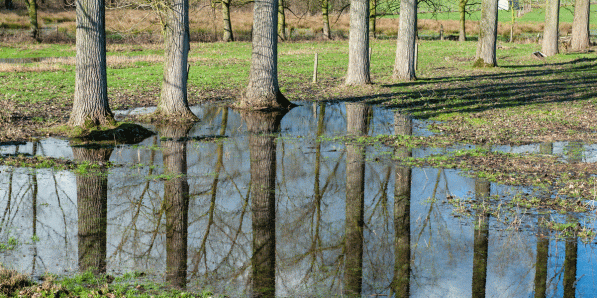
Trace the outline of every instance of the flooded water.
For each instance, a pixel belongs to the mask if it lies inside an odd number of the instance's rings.
[[[467,297],[471,296],[516,297],[590,296],[597,291],[596,243],[567,238],[537,236],[548,234],[537,222],[543,218],[561,222],[573,215],[583,226],[595,229],[595,214],[544,214],[520,212],[512,225],[483,214],[459,215],[448,198],[469,198],[482,201],[493,195],[506,201],[516,195],[535,192],[532,188],[506,186],[468,177],[456,169],[412,168],[402,166],[391,157],[419,157],[455,149],[419,148],[412,149],[346,144],[336,136],[394,134],[431,135],[423,121],[411,120],[398,111],[357,104],[306,104],[293,109],[286,114],[240,112],[216,105],[192,108],[203,121],[188,127],[148,127],[158,134],[137,144],[110,148],[71,147],[66,140],[48,138],[38,142],[0,147],[0,154],[30,154],[65,158],[80,161],[111,161],[119,166],[78,171],[0,167],[0,253],[1,264],[38,277],[48,272],[64,276],[89,269],[116,274],[138,271],[173,284],[194,289],[206,287],[232,297],[256,294],[284,297],[374,296],[385,297]],[[570,157],[568,143],[514,147],[497,147],[492,149],[511,152],[545,152]],[[581,159],[592,163],[597,157],[594,146],[580,145]]]

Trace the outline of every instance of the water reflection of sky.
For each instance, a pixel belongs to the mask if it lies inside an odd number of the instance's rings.
[[[323,296],[342,293],[342,244],[345,238],[347,162],[346,144],[326,138],[317,139],[320,104],[307,103],[292,110],[283,118],[279,135],[276,140],[276,291],[279,296]],[[217,142],[188,141],[187,146],[188,181],[190,186],[188,259],[189,286],[212,285],[216,290],[236,295],[244,294],[249,284],[252,234],[250,207],[247,201],[250,179],[249,136],[246,132],[246,125],[238,113],[229,109],[225,129],[227,138]],[[0,262],[21,271],[40,275],[46,272],[69,274],[77,271],[77,195],[76,174],[66,171],[12,169],[4,167],[0,169],[0,211],[4,211],[0,223],[0,242],[16,236],[21,244],[16,249],[0,252]],[[411,267],[410,285],[412,297],[468,297],[472,292],[474,245],[474,218],[455,216],[445,197],[475,198],[475,179],[466,177],[460,171],[429,168],[413,168],[410,179]],[[156,135],[135,146],[119,146],[111,153],[110,161],[128,166],[112,168],[108,177],[108,218],[107,245],[108,271],[118,273],[136,270],[159,274],[164,273],[166,255],[164,227],[160,214],[165,182],[156,178],[163,170],[164,150],[149,150],[163,142]],[[398,167],[387,156],[395,150],[381,146],[371,146],[366,148],[365,165],[363,295],[387,294],[394,274],[394,201]],[[516,227],[505,226],[492,217],[489,222],[486,295],[492,297],[530,297],[534,290],[537,242],[537,218],[531,214],[521,214],[521,225]],[[578,243],[576,295],[585,296],[597,291],[595,273],[594,244]],[[551,240],[549,245],[548,280],[548,296],[563,296],[564,241]],[[220,135],[224,107],[200,106],[192,109],[203,121],[191,128],[190,137]],[[321,134],[326,137],[345,135],[347,125],[345,104],[327,104]],[[394,110],[377,108],[372,111],[368,135],[394,134]],[[74,154],[67,141],[53,138],[39,141],[37,154],[72,159]],[[490,194],[508,197],[519,192],[532,192],[529,188],[511,187],[490,183]],[[32,241],[33,221],[33,172],[38,186],[36,232],[40,242]],[[464,145],[448,149],[416,148],[411,154],[416,157],[472,147]],[[1,154],[33,153],[33,144],[0,147]],[[509,152],[540,152],[539,144],[516,147],[497,147],[492,149]],[[429,135],[424,122],[414,120],[413,135]],[[213,185],[217,174],[219,179],[213,207],[213,222],[208,222]],[[584,145],[583,160],[590,163],[595,158],[593,146]],[[553,153],[564,156],[569,143],[553,143]],[[320,202],[315,201],[315,172],[319,174]],[[583,225],[593,227],[594,216],[580,218]],[[222,153],[222,167],[219,175],[215,171],[220,149]],[[554,216],[554,220],[565,220],[564,216]]]

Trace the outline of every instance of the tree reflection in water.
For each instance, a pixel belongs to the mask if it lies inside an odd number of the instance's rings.
[[[188,124],[179,124],[175,126],[170,125],[157,127],[162,140],[164,173],[166,177],[164,184],[164,199],[163,206],[166,217],[166,282],[176,287],[182,288],[186,287],[187,265],[188,218],[189,200],[189,185],[187,179],[187,143],[186,139],[189,131],[192,125]]]
[[[487,266],[488,254],[489,216],[483,208],[485,200],[489,197],[491,188],[491,183],[478,177],[475,182],[475,197],[478,202],[483,202],[477,212],[475,223],[474,236],[474,249],[472,277],[472,297],[485,297],[486,291]]]
[[[91,271],[95,273],[106,273],[107,215],[107,199],[108,181],[107,170],[104,164],[108,161],[113,150],[112,148],[98,148],[72,147],[74,157],[77,162],[92,162],[101,164],[97,172],[83,173],[78,172],[76,177],[77,191],[78,229],[78,242],[79,270],[82,272],[87,271]]]
[[[410,247],[410,234],[411,230],[410,225],[410,210],[412,169],[410,167],[397,164],[395,173],[394,212],[395,247],[394,256],[394,275],[391,284],[391,291],[398,297],[409,297],[410,293],[411,252]],[[394,116],[395,135],[412,135],[412,120],[409,115],[401,114],[397,112]],[[401,147],[396,149],[395,157],[398,159],[398,163],[412,156],[412,150],[405,147]]]
[[[275,221],[276,209],[276,191],[275,187],[276,179],[276,138],[274,134],[280,130],[280,122],[286,111],[264,112],[245,112],[240,113],[246,123],[249,134],[250,166],[250,193],[252,217],[252,230],[253,234],[252,249],[253,254],[251,259],[252,275],[252,297],[275,297],[276,231]]]
[[[347,296],[354,297],[360,297],[362,289],[363,251],[364,204],[365,152],[365,147],[360,145],[350,144],[346,144],[346,197],[345,256],[344,283],[343,293]],[[355,136],[366,135],[368,131],[368,118],[370,111],[370,107],[365,104],[346,104],[347,124],[347,133]]]

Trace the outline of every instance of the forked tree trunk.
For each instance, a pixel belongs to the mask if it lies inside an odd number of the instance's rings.
[[[251,65],[248,85],[245,93],[241,98],[238,108],[265,109],[285,109],[293,105],[284,96],[279,89],[277,74],[277,32],[278,0],[261,0],[254,3]]]
[[[276,189],[276,137],[271,135],[279,130],[281,120],[285,112],[264,113],[258,112],[245,112],[241,115],[247,124],[247,129],[250,134],[249,138],[251,186],[250,191],[252,218],[253,242],[253,255],[251,260],[252,270],[252,283],[253,297],[275,297],[275,266],[276,230],[275,219],[276,211],[275,207]]]
[[[79,271],[84,272],[90,270],[97,274],[106,272],[107,217],[107,186],[108,182],[107,169],[103,166],[98,173],[93,173],[77,174],[76,180],[77,186],[78,233],[78,255]],[[108,161],[113,149],[92,149],[80,147],[72,147],[73,154],[76,161],[100,162],[104,162]]]
[[[106,59],[105,20],[105,5],[104,0],[76,0],[76,20],[77,24],[76,35],[76,69],[74,101],[68,125],[73,126],[82,126],[87,127],[101,125],[114,125],[113,115],[109,107],[107,92]]]
[[[394,209],[394,229],[395,233],[394,264],[394,275],[391,284],[391,289],[395,293],[395,297],[410,297],[410,264],[411,260],[410,255],[410,208],[412,168],[396,164],[395,178]],[[395,135],[412,135],[412,120],[409,116],[396,113],[394,117]],[[412,156],[412,151],[405,147],[397,148],[396,157],[402,159],[406,159]]]
[[[160,137],[165,139],[161,144],[163,151],[163,156],[164,174],[172,176],[164,182],[164,207],[166,218],[166,282],[175,287],[180,288],[186,288],[187,266],[188,215],[189,201],[189,185],[187,179],[187,148],[185,139],[192,125],[184,124],[183,125],[158,127]]]
[[[345,82],[348,85],[358,85],[371,84],[370,73],[369,48],[369,30],[368,26],[369,8],[369,0],[351,0],[350,9],[349,51],[349,61],[347,74]]]
[[[350,297],[361,297],[363,272],[363,245],[364,211],[364,192],[365,170],[365,147],[349,143],[346,147],[346,198],[345,251],[344,286],[344,295]],[[368,131],[368,118],[370,107],[364,104],[346,104],[347,124],[347,133],[354,135],[366,135]]]
[[[468,0],[459,0],[459,17],[460,15],[459,22],[459,41],[462,42],[466,41],[466,6],[468,2]]]
[[[590,0],[576,0],[575,3],[574,13],[574,17],[572,29],[571,48],[574,51],[583,51],[588,49],[589,45],[589,28],[590,6]]]
[[[409,81],[416,79],[415,70],[415,49],[417,26],[417,0],[401,0],[400,9],[399,29],[398,33],[396,55],[393,75],[394,79]]]
[[[234,41],[230,16],[230,1],[232,0],[223,0],[221,1],[222,5],[222,13],[224,25],[224,28],[223,41],[228,42]]]
[[[474,65],[476,67],[493,67],[497,66],[496,52],[497,40],[497,24],[498,4],[498,0],[482,0],[481,7],[481,19],[479,23],[479,38],[477,47],[476,58]]]
[[[30,22],[30,36],[35,39],[39,40],[38,26],[37,7],[37,1],[35,0],[27,0],[25,1],[27,6]]]
[[[329,20],[329,1],[327,0],[322,0],[321,5],[322,10],[323,26],[323,38],[328,40],[331,39],[331,34]]]
[[[162,88],[160,97],[155,114],[166,117],[173,120],[194,121],[199,119],[190,111],[187,98],[188,64],[189,40],[189,29],[188,0],[169,0],[169,5],[164,12],[166,21],[164,25],[165,59],[164,64]]]
[[[279,0],[278,9],[278,32],[279,36],[282,40],[286,40],[286,26],[285,13],[285,9],[284,4],[285,4],[284,0]]]
[[[559,37],[559,18],[560,0],[546,0],[545,24],[543,38],[542,49],[542,53],[546,56],[550,56],[555,55],[559,53],[558,45]]]
[[[370,5],[369,24],[369,29],[373,38],[376,38],[376,14],[377,0],[370,0]]]

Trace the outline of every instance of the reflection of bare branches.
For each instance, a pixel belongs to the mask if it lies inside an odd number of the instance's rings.
[[[140,212],[143,205],[143,201],[150,188],[150,182],[153,180],[147,179],[144,187],[137,201],[135,208],[135,212],[131,220],[130,228],[128,228],[123,231],[121,240],[114,251],[111,257],[122,251],[125,244],[128,243],[129,233],[127,233],[131,230],[135,231],[134,232],[133,238],[137,238],[138,229],[137,228],[137,224]],[[153,166],[155,162],[155,150],[151,150],[149,165],[148,176],[152,176],[154,167]],[[153,145],[155,146],[157,142],[157,136],[153,136]],[[159,226],[159,222],[155,229]],[[148,255],[149,251],[146,252]]]

